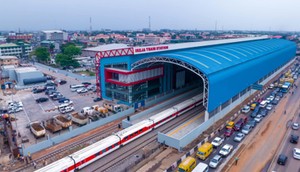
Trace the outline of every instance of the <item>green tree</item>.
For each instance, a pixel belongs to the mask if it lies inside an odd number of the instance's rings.
[[[110,43],[114,42],[113,41],[113,38],[110,37],[107,42]]]
[[[50,54],[47,49],[48,48],[42,47],[38,47],[34,52],[34,53],[36,57],[39,62],[48,62],[50,59]]]
[[[54,52],[54,48],[55,48],[54,44],[50,44],[49,50],[52,54]]]
[[[102,38],[98,40],[98,42],[103,43],[105,43],[105,39],[103,38]]]
[[[81,53],[81,49],[73,45],[69,45],[71,46],[66,47],[63,52],[63,54],[67,55],[68,56],[72,57],[76,55],[80,55]]]
[[[75,44],[71,42],[64,44],[61,45],[61,52],[64,52],[65,48],[66,48],[72,45],[75,46]]]

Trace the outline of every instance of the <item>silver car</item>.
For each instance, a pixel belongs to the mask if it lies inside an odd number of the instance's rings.
[[[239,142],[240,142],[244,139],[245,135],[244,133],[239,132],[239,134],[238,132],[234,138],[234,141]]]
[[[299,129],[299,123],[294,122],[292,125],[292,129],[297,130]]]
[[[211,168],[217,168],[220,163],[221,165],[222,157],[220,155],[216,155],[210,160],[209,165]]]
[[[248,124],[246,125],[242,128],[242,133],[247,134],[245,135],[249,134],[252,129],[252,126]]]

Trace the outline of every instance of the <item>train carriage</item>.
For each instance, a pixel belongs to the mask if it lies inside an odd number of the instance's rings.
[[[149,118],[149,120],[150,120],[154,122],[153,127],[156,128],[171,120],[176,117],[177,114],[177,110],[173,108],[169,108],[169,109],[163,111]]]
[[[136,139],[145,134],[151,131],[153,122],[147,119],[133,125],[123,130],[116,133],[114,134],[117,136],[121,139],[121,145],[124,145],[135,139]]]

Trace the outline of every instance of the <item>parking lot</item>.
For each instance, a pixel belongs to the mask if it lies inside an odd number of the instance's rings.
[[[47,96],[44,92],[34,94],[30,88],[25,90],[19,90],[16,94],[8,96],[4,96],[4,103],[5,107],[9,101],[15,101],[23,103],[23,111],[17,112],[12,114],[12,116],[16,116],[17,120],[13,122],[13,126],[17,128],[17,132],[19,132],[21,137],[18,137],[18,141],[19,145],[22,141],[22,138],[27,137],[30,142],[24,143],[25,147],[31,144],[42,141],[46,139],[46,137],[38,138],[40,139],[35,139],[34,135],[31,133],[29,128],[27,127],[30,122],[39,121],[43,121],[50,118],[61,113],[55,108],[61,104],[57,101],[53,100]],[[67,83],[63,85],[58,85],[57,90],[65,97],[69,99],[73,102],[74,110],[73,112],[80,112],[83,107],[92,106],[96,104],[102,105],[101,101],[97,102],[93,102],[93,100],[96,96],[96,93],[92,91],[88,91],[87,93],[83,93],[71,92],[70,88],[70,84],[78,84],[82,83],[72,78],[66,78],[64,75],[63,79],[67,79]],[[61,131],[53,134],[52,132],[46,131],[46,136],[47,134],[52,137],[56,135],[63,134],[66,130]],[[42,97],[49,98],[49,100],[45,102],[37,103],[35,100]],[[79,126],[72,124],[73,128],[77,128]],[[72,113],[66,113],[66,115]],[[57,78],[60,76],[56,76]]]

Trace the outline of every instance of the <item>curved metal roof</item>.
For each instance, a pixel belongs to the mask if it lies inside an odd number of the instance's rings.
[[[179,60],[197,68],[205,74],[209,81],[208,110],[210,112],[236,95],[258,81],[266,75],[290,61],[295,56],[296,50],[296,46],[293,42],[281,39],[267,39],[263,40],[259,40],[226,44],[217,45],[202,47],[168,51],[137,55],[139,56],[131,56],[131,64],[143,59],[153,57],[162,57]]]
[[[177,51],[169,51],[160,53],[156,53],[155,56],[159,56],[178,59],[190,64],[194,65],[204,72],[204,73],[208,75],[237,65],[262,56],[266,54],[272,53],[280,49],[285,48],[291,46],[291,42],[285,40],[279,39],[267,39],[269,40],[249,41],[251,42],[234,43],[226,45],[220,45],[209,47],[205,47],[189,49]],[[153,55],[148,54],[152,57]]]

